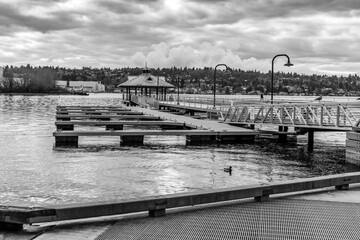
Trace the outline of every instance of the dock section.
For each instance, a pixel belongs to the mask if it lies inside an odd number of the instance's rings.
[[[78,141],[79,137],[92,136],[120,136],[120,145],[134,146],[143,145],[144,140],[144,136],[160,136],[186,136],[186,145],[221,144],[253,143],[258,132],[253,130],[232,126],[228,124],[206,119],[195,119],[190,116],[180,115],[175,115],[170,113],[146,108],[136,107],[110,108],[105,106],[102,108],[98,106],[92,108],[88,107],[83,108],[80,106],[76,107],[59,106],[57,110],[55,123],[57,130],[52,134],[55,138],[55,147],[78,147]],[[105,127],[105,129],[97,130],[74,130],[75,125]],[[138,125],[149,129],[137,129]],[[123,126],[127,126],[126,130]]]
[[[205,236],[201,239],[229,239],[229,234],[254,234],[252,238],[235,238],[239,239],[258,239],[258,234],[263,234],[261,226],[266,226],[269,231],[265,232],[272,235],[260,239],[277,239],[281,238],[292,239],[295,233],[300,236],[310,232],[316,236],[310,236],[309,239],[358,239],[359,227],[358,214],[360,213],[358,205],[359,199],[355,192],[344,193],[349,191],[349,184],[358,184],[360,180],[359,172],[279,182],[258,184],[219,189],[165,195],[121,201],[113,201],[73,204],[52,206],[32,207],[0,206],[0,228],[21,230],[23,225],[98,217],[132,213],[147,213],[152,218],[147,218],[143,215],[134,222],[125,220],[126,216],[115,225],[111,226],[95,239],[141,239],[168,239],[172,239],[179,234],[187,234],[192,231],[193,237],[182,235],[186,239],[199,239],[194,236]],[[347,200],[353,198],[357,204],[345,204],[344,202],[336,204],[330,204],[331,198],[334,194],[325,196],[325,201],[319,197],[317,203],[304,201],[310,197],[303,195],[295,200],[288,193],[313,193],[317,191],[334,192],[333,187],[345,195]],[[142,233],[150,234],[151,232],[141,230],[144,222],[150,229],[154,223],[157,227],[152,238]],[[317,226],[332,231],[323,238],[319,238]],[[169,229],[181,231],[168,234],[167,238],[163,236]],[[181,217],[190,214],[193,221],[189,224],[189,219]],[[130,238],[126,237],[126,234],[136,235],[138,237]],[[287,196],[288,200],[278,200],[282,196]],[[228,224],[218,225],[218,219]],[[43,239],[56,239],[45,235]],[[264,211],[260,211],[265,207],[274,206]],[[223,206],[231,206],[231,209],[224,209]],[[204,216],[201,210],[209,212]],[[179,212],[174,216],[171,211]],[[329,231],[319,231],[324,234]],[[127,225],[132,229],[126,229]],[[160,218],[153,217],[167,216]],[[55,234],[60,232],[55,230]]]

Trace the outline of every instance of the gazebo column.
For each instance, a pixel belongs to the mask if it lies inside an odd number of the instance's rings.
[[[135,87],[135,95],[137,95],[137,87]]]

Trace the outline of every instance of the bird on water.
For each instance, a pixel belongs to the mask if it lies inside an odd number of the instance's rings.
[[[224,172],[228,172],[231,173],[232,171],[232,166],[230,166],[225,168],[224,167]]]

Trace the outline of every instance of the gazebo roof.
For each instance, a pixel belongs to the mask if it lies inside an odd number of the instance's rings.
[[[146,68],[145,67],[142,74],[138,76],[128,76],[129,80],[123,83],[118,85],[117,87],[157,87],[174,88],[175,86],[167,82],[166,82],[164,77],[159,77],[151,75],[150,70]]]

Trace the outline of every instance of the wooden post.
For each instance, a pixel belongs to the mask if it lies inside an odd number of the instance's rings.
[[[308,152],[312,152],[314,148],[314,130],[308,130]]]

